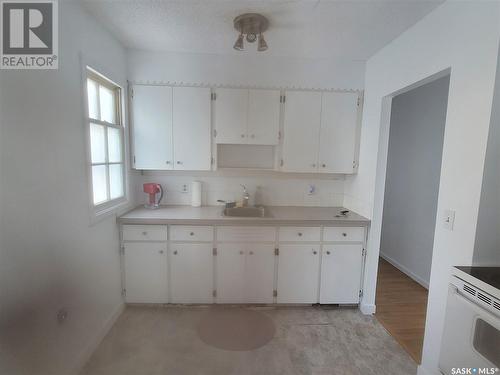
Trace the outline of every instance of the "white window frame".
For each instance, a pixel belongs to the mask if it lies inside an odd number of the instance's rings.
[[[127,176],[128,168],[126,147],[127,137],[124,112],[124,91],[121,85],[117,84],[106,76],[90,66],[83,64],[83,73],[82,75],[84,96],[84,122],[85,128],[87,157],[86,158],[88,182],[90,218],[92,223],[99,219],[118,212],[126,207],[129,203],[128,194],[128,180]],[[106,165],[107,169],[106,173],[108,193],[109,198],[109,165],[114,164],[121,164],[123,169],[123,196],[94,205],[93,189],[92,168],[95,165]],[[114,124],[98,119],[91,118],[89,114],[88,92],[87,81],[89,79],[95,81],[100,85],[112,90],[115,94],[115,112],[116,120]],[[106,126],[105,137],[105,157],[106,159],[104,163],[92,163],[91,154],[90,127],[91,123]],[[122,161],[118,163],[108,163],[107,127],[118,129],[121,133],[121,145]]]

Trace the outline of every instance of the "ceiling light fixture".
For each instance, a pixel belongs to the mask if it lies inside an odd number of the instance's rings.
[[[260,14],[252,13],[247,13],[239,16],[234,19],[234,27],[239,33],[238,37],[233,47],[235,50],[244,50],[244,36],[246,35],[247,42],[252,43],[258,40],[258,45],[257,50],[261,52],[267,50],[268,46],[264,38],[263,33],[269,28],[269,22],[267,18]]]

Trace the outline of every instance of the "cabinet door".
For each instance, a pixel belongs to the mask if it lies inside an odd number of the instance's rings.
[[[218,303],[246,303],[244,294],[245,286],[245,245],[239,244],[219,244],[217,249],[216,266],[217,282],[216,280],[217,300]]]
[[[186,243],[182,244],[172,243],[170,247],[171,303],[213,303],[213,257],[211,244],[194,244]]]
[[[245,272],[244,293],[246,303],[264,303],[269,304],[273,303],[274,271],[275,260],[274,245],[254,244],[248,244],[245,259]]]
[[[165,86],[157,86],[135,85],[133,88],[133,96],[131,100],[131,106],[133,131],[134,169],[167,170],[173,168],[172,153],[172,88]]]
[[[209,88],[177,87],[173,89],[173,141],[174,169],[179,170],[211,170],[211,136],[210,132],[211,116],[211,106],[210,95],[211,93]]]
[[[329,173],[353,173],[354,167],[357,137],[358,103],[358,94],[354,93],[330,93],[324,92],[322,98],[319,168],[320,172]]]
[[[126,302],[131,303],[168,303],[168,289],[166,243],[125,243],[125,252],[124,250]]]
[[[242,144],[247,143],[247,120],[248,98],[248,89],[217,89],[216,93],[215,110],[215,127],[217,134],[215,139],[216,143],[231,144]]]
[[[278,286],[277,290],[278,294],[277,299],[277,303],[318,303],[319,270],[320,266],[319,261],[319,245],[280,245],[278,264]]]
[[[247,136],[249,144],[266,145],[277,145],[279,141],[280,99],[280,90],[263,90],[249,89],[248,108],[248,121]]]
[[[287,91],[286,96],[284,120],[283,149],[282,159],[283,161],[282,170],[292,172],[316,172],[318,169],[318,155],[320,126],[321,104],[321,92],[293,91]]]
[[[329,304],[339,304],[358,303],[359,299],[360,283],[362,267],[362,252],[363,246],[360,244],[345,244],[341,245],[325,245],[323,249],[321,269],[320,303]]]

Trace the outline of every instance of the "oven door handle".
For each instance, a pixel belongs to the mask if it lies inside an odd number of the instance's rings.
[[[467,304],[475,311],[479,314],[480,313],[485,314],[492,320],[492,324],[494,321],[495,327],[495,328],[499,329],[500,323],[500,317],[495,315],[490,311],[484,307],[480,305],[475,303],[469,299],[464,296],[455,285],[453,285],[452,290],[456,297],[458,297],[461,301],[466,303]]]

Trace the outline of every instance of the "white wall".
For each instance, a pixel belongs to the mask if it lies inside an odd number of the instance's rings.
[[[447,76],[397,96],[392,101],[388,155],[381,238],[380,255],[428,289],[429,284],[438,194],[449,83],[449,76]]]
[[[451,266],[459,264],[470,264],[472,260],[485,154],[490,117],[500,30],[500,2],[462,2],[448,1],[420,21],[367,61],[365,80],[365,95],[361,142],[360,165],[358,175],[348,179],[345,184],[346,206],[372,219],[368,248],[362,308],[365,312],[374,311],[375,295],[380,239],[389,128],[390,99],[384,99],[395,94],[400,90],[439,72],[451,69],[450,85],[438,202],[438,219],[446,208],[456,210],[455,230],[451,232],[444,229],[439,219],[436,225],[422,366],[420,372],[436,373],[443,325],[447,287]]]
[[[202,205],[221,205],[216,200],[242,200],[242,184],[246,186],[250,195],[250,203],[271,206],[343,206],[343,177],[323,179],[309,178],[302,176],[281,176],[276,173],[265,174],[248,172],[235,174],[229,173],[199,173],[195,176],[187,172],[183,173],[153,172],[148,171],[142,176],[136,176],[135,192],[136,202],[145,203],[146,196],[142,189],[142,184],[146,182],[153,182],[160,183],[166,192],[163,204],[176,204],[187,205],[191,204],[191,181],[202,181]],[[316,188],[314,194],[308,195],[310,184]],[[188,189],[187,193],[182,193],[184,184]]]
[[[239,86],[278,87],[292,87],[326,89],[363,89],[365,64],[361,61],[299,59],[261,55],[222,55],[155,52],[128,50],[128,58],[129,80],[133,82],[165,82]],[[189,204],[190,194],[180,194],[182,184],[195,180],[204,180],[204,195],[203,204],[216,204],[216,199],[231,199],[240,198],[240,182],[249,186],[251,196],[258,194],[263,197],[261,203],[268,205],[312,205],[341,206],[343,202],[343,179],[328,177],[329,181],[317,175],[280,175],[275,174],[237,172],[228,174],[214,173],[191,173],[177,174],[157,172],[148,172],[143,176],[133,174],[137,202],[143,202],[142,183],[153,181],[161,183],[168,189],[166,204]],[[306,194],[310,183],[317,187],[317,194],[310,196]]]
[[[500,59],[498,59],[497,71],[492,113],[486,155],[482,188],[473,259],[473,264],[491,266],[493,265],[500,266],[500,161]]]
[[[60,54],[59,71],[0,71],[0,122],[1,126],[0,153],[1,230],[0,249],[0,374],[13,374],[68,375],[83,361],[105,327],[122,306],[117,227],[114,216],[89,226],[88,199],[83,116],[81,52],[100,69],[122,85],[126,85],[126,61],[124,48],[91,17],[82,10],[77,2],[59,1],[59,26]],[[56,313],[61,308],[66,308],[69,314],[65,324],[57,324]]]
[[[365,63],[361,61],[351,61],[327,59],[303,59],[269,56],[264,54],[250,55],[228,55],[155,52],[136,50],[128,50],[128,58],[129,80],[137,82],[157,81],[170,82],[198,83],[228,85],[241,85],[271,87],[288,87],[354,89],[362,89],[364,85]]]

